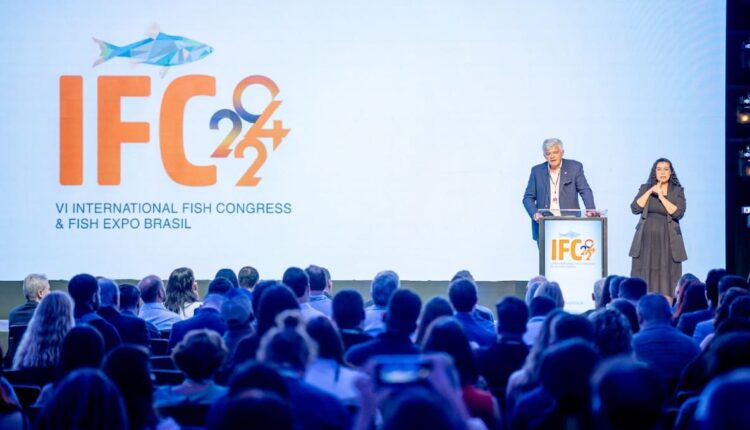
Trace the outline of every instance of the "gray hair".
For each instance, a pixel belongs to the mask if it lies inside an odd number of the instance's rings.
[[[49,283],[48,279],[45,275],[41,274],[30,274],[24,279],[22,289],[23,293],[27,300],[36,300],[39,292],[44,290],[45,288],[49,288]]]
[[[564,308],[565,304],[562,291],[560,285],[556,282],[547,281],[541,284],[536,291],[534,297],[543,296],[549,298],[555,302],[555,307],[560,309]]]
[[[372,281],[370,290],[373,301],[376,306],[386,306],[391,296],[400,286],[400,279],[396,272],[388,270],[378,273]]]
[[[100,305],[103,307],[111,306],[112,307],[119,308],[119,301],[120,293],[118,284],[113,280],[104,277],[96,279],[98,284],[100,293]]]
[[[555,146],[559,146],[562,151],[563,148],[563,144],[561,140],[556,138],[549,138],[544,141],[542,147],[543,152],[547,153],[546,152],[551,149]]]

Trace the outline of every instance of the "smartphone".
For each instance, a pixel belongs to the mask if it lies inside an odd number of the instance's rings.
[[[377,356],[372,359],[375,360],[374,377],[377,384],[389,386],[399,386],[419,383],[426,379],[430,374],[432,370],[432,364],[419,355],[401,355],[397,356]]]

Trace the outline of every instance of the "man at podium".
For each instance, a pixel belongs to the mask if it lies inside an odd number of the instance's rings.
[[[561,209],[580,209],[578,197],[579,193],[586,208],[592,210],[596,207],[594,201],[593,193],[585,177],[582,164],[576,160],[563,159],[564,153],[563,144],[558,138],[545,139],[542,146],[545,162],[532,167],[530,175],[523,199],[523,204],[532,221],[532,239],[538,242],[539,230],[539,222],[542,217],[538,210],[548,210],[551,216],[561,216]]]

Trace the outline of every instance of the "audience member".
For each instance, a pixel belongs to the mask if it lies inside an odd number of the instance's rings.
[[[592,378],[593,393],[592,398],[592,411],[594,415],[595,423],[594,428],[605,430],[661,430],[667,403],[667,396],[663,383],[656,372],[646,366],[628,357],[615,357],[601,363]]]
[[[474,312],[475,316],[483,319],[488,320],[494,324],[494,315],[490,309],[478,303],[475,306]],[[479,285],[471,273],[467,270],[459,270],[453,277],[448,285],[456,280],[462,278],[467,279],[475,283],[475,284],[479,290]]]
[[[530,306],[532,299],[535,297],[536,291],[539,287],[541,285],[547,281],[546,277],[540,275],[532,278],[527,282],[526,286],[525,301],[528,306]]]
[[[708,385],[701,396],[696,409],[695,420],[701,430],[712,430],[716,429],[729,430],[744,430],[750,428],[750,415],[745,407],[744,402],[750,395],[750,370],[745,368],[736,370],[718,377]]]
[[[479,418],[486,424],[487,428],[496,428],[500,421],[500,411],[496,401],[489,392],[480,389],[476,386],[479,376],[474,356],[468,339],[460,323],[453,317],[443,316],[433,321],[429,327],[423,345],[423,351],[427,353],[432,352],[442,352],[447,354],[452,358],[454,367],[458,373],[463,400],[471,416]]]
[[[74,304],[70,297],[67,293],[59,291],[52,291],[43,298],[31,319],[27,328],[21,340],[13,360],[13,369],[36,368],[44,368],[51,369],[56,366],[60,355],[64,338],[74,325]]]
[[[28,325],[38,305],[41,301],[50,291],[50,287],[49,282],[45,275],[37,274],[30,274],[23,280],[22,289],[26,302],[10,310],[8,317],[8,326],[24,325]]]
[[[629,301],[624,299],[614,299],[607,307],[607,309],[614,309],[620,312],[624,316],[625,316],[629,323],[632,335],[634,335],[640,331],[640,326],[637,313],[636,306]]]
[[[533,297],[529,306],[530,317],[527,322],[526,326],[526,330],[523,336],[524,341],[529,347],[535,344],[540,332],[542,325],[549,314],[556,309],[555,302],[548,297],[541,296],[539,297]]]
[[[615,275],[611,280],[608,286],[610,297],[613,300],[620,298],[620,286],[623,281],[627,279],[627,277]]]
[[[220,334],[215,331],[207,329],[191,330],[175,348],[172,354],[172,358],[177,368],[185,374],[185,380],[181,385],[159,387],[154,393],[154,406],[158,408],[164,406],[191,404],[210,404],[226,393],[227,389],[216,384],[213,379],[226,358],[227,350]],[[205,298],[207,303],[210,295]]]
[[[126,410],[118,389],[101,371],[92,369],[80,369],[71,373],[60,382],[52,397],[42,410],[36,426],[40,430],[77,430],[90,429],[129,430],[128,418]]]
[[[266,289],[275,286],[284,285],[278,281],[274,280],[265,280],[260,282],[254,287],[251,301],[253,318],[253,325],[257,324],[257,320],[259,317],[259,307],[262,297],[262,296]]]
[[[230,280],[222,276],[216,276],[209,284],[207,290],[207,296],[212,294],[216,295],[223,296],[233,289],[235,287]]]
[[[408,290],[398,290],[391,296],[385,316],[386,331],[378,335],[374,340],[356,345],[349,349],[344,357],[347,362],[357,367],[361,366],[370,358],[376,355],[401,355],[418,354],[420,349],[411,342],[410,336],[415,330],[421,307],[421,299],[414,293]]]
[[[216,274],[214,278],[223,278],[229,280],[233,288],[238,288],[239,284],[238,277],[232,269],[228,268],[221,268]]]
[[[701,342],[710,331],[706,331],[705,335],[699,334],[700,339],[696,338],[695,331],[698,324],[704,321],[709,321],[713,319],[719,300],[719,291],[718,284],[721,278],[727,274],[726,270],[722,269],[712,269],[707,274],[705,283],[706,295],[706,299],[708,303],[708,309],[692,312],[684,315],[678,323],[678,328],[686,334],[694,338],[699,345]]]
[[[283,311],[277,318],[278,325],[267,331],[263,336],[258,354],[258,361],[272,363],[280,367],[280,372],[284,378],[289,394],[289,401],[296,426],[300,428],[337,429],[350,429],[351,418],[341,402],[335,397],[320,389],[309,384],[302,379],[307,366],[314,358],[317,351],[316,344],[312,341],[303,328],[299,310]]]
[[[221,413],[208,420],[207,430],[265,430],[269,429],[280,430],[291,430],[295,429],[292,411],[289,404],[275,394],[260,390],[251,390],[240,395],[229,399]]]
[[[731,287],[723,293],[720,297],[719,305],[714,318],[711,322],[711,328],[715,327],[716,329],[712,329],[710,333],[708,333],[700,344],[701,349],[705,349],[706,345],[710,343],[714,336],[714,334],[723,321],[729,318],[730,309],[733,302],[740,297],[744,297],[750,295],[748,290],[738,287]],[[706,331],[706,325],[704,321],[696,326],[696,334]]]
[[[337,327],[343,342],[345,351],[349,349],[354,345],[372,340],[372,337],[364,332],[363,328],[365,316],[364,303],[361,294],[353,289],[345,289],[338,292],[334,297],[332,301],[332,317]]]
[[[156,339],[160,337],[160,332],[155,325],[150,322],[138,317],[140,305],[140,289],[131,284],[119,284],[120,300],[120,313],[123,315],[138,318],[144,321],[150,339]]]
[[[450,284],[448,293],[451,304],[455,311],[455,318],[461,325],[473,348],[483,347],[487,347],[495,343],[497,337],[494,326],[490,321],[478,317],[473,313],[478,300],[476,285],[473,281],[465,278],[460,278]]]
[[[181,341],[190,331],[195,330],[207,329],[215,332],[222,337],[227,330],[227,324],[222,317],[221,312],[222,306],[224,302],[224,297],[216,294],[208,294],[205,298],[201,308],[196,311],[193,317],[187,319],[174,324],[170,335],[168,345],[170,350]]]
[[[486,382],[489,390],[496,397],[502,411],[505,404],[505,392],[510,375],[522,367],[529,351],[528,347],[523,341],[522,337],[526,329],[526,321],[528,317],[528,310],[524,300],[509,296],[502,299],[496,303],[498,337],[496,343],[486,348],[482,348],[476,352],[477,365],[479,372]]]
[[[624,315],[615,309],[602,309],[595,312],[589,316],[589,320],[593,323],[595,335],[595,344],[602,358],[606,358],[621,355],[632,355],[632,335],[630,324]]]
[[[675,287],[674,295],[671,299],[671,307],[673,315],[678,308],[683,294],[684,287],[689,283],[698,280],[696,276],[690,273],[686,273],[681,276],[677,283]]]
[[[198,285],[193,272],[190,268],[185,267],[181,267],[176,269],[171,273],[166,286],[166,299],[164,304],[167,309],[179,315],[183,320],[192,317],[196,309],[200,308],[201,304],[198,291]]]
[[[252,292],[255,287],[260,281],[260,276],[258,270],[253,267],[249,266],[245,266],[240,269],[238,276],[238,281],[240,287]]]
[[[423,344],[423,343],[427,329],[434,320],[442,316],[454,316],[454,310],[449,301],[444,298],[439,296],[434,296],[425,305],[418,322],[417,333],[415,343],[419,345]]]
[[[153,392],[154,388],[151,379],[151,371],[148,352],[140,346],[125,345],[116,348],[107,355],[102,369],[119,390],[122,397],[130,426],[130,430],[154,429],[159,430],[166,428],[179,428],[171,419],[161,422],[153,406]]]
[[[227,329],[223,336],[225,344],[231,357],[238,343],[244,338],[251,335],[254,332],[251,326],[252,312],[251,300],[247,295],[242,293],[237,289],[227,293],[221,306],[221,316],[226,324]]]
[[[310,297],[310,281],[307,272],[297,267],[290,267],[283,274],[282,282],[293,291],[297,299],[301,313],[304,319],[308,320],[318,316],[325,316],[325,314],[316,309],[309,303]]]
[[[88,274],[80,274],[73,277],[68,284],[68,291],[75,304],[74,313],[76,321],[76,325],[88,324],[98,330],[102,336],[105,342],[105,350],[109,351],[121,343],[121,339],[115,327],[113,326],[96,313],[100,305],[100,293],[97,279]]]
[[[141,345],[148,348],[150,344],[150,336],[144,320],[127,314],[121,314],[119,310],[120,304],[120,291],[118,285],[112,280],[105,278],[99,278],[97,281],[99,286],[100,294],[100,305],[96,313],[115,328],[123,343],[128,343]]]
[[[166,292],[162,281],[157,275],[149,275],[142,279],[138,284],[143,304],[139,311],[139,317],[152,324],[160,331],[171,331],[173,324],[182,320],[180,316],[165,307],[164,302],[166,299]]]
[[[633,305],[637,305],[638,301],[648,293],[648,287],[646,281],[640,278],[634,277],[629,278],[624,278],[619,285],[619,294],[618,298],[621,298],[630,301]]]
[[[706,292],[705,285],[699,280],[694,280],[686,283],[681,290],[681,294],[677,307],[673,313],[673,323],[679,330],[680,324],[680,319],[687,314],[692,312],[705,310],[709,307],[706,298]]]
[[[385,324],[384,319],[389,301],[394,292],[400,288],[400,280],[397,274],[392,271],[384,271],[378,273],[373,279],[371,284],[370,293],[373,304],[365,309],[364,331],[371,336],[375,336],[385,331]]]
[[[650,294],[639,300],[637,308],[641,329],[639,333],[633,336],[633,347],[636,358],[647,365],[663,378],[670,393],[675,386],[680,376],[687,364],[697,356],[700,351],[696,344],[691,339],[671,325],[671,309],[665,297],[658,294]]]
[[[563,294],[559,284],[556,282],[547,281],[547,282],[542,283],[536,291],[535,297],[547,297],[553,300],[555,307],[559,309],[563,309],[565,305]]]
[[[69,374],[75,370],[81,368],[86,368],[99,369],[104,356],[104,341],[100,333],[92,327],[85,325],[71,328],[63,339],[60,354],[53,377],[53,381],[45,385],[36,401],[35,406],[44,406],[51,398],[57,384]]]
[[[317,317],[307,322],[306,332],[317,345],[317,356],[306,366],[304,378],[306,382],[323,390],[336,397],[346,405],[356,405],[358,398],[354,383],[356,379],[363,377],[361,373],[352,369],[345,363],[343,343],[338,333],[328,318],[322,317]]]
[[[594,304],[594,308],[586,311],[582,315],[588,317],[592,313],[597,310],[604,308],[607,304],[603,302],[603,289],[605,285],[606,278],[601,278],[593,283],[593,289],[591,297]]]
[[[332,285],[329,272],[325,268],[313,265],[305,269],[308,276],[310,289],[309,294],[309,302],[310,306],[322,313],[330,319],[332,316],[332,301],[330,297],[331,293]]]

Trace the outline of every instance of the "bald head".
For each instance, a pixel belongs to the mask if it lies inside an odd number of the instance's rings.
[[[141,297],[144,303],[148,303],[163,302],[166,295],[163,281],[157,275],[149,275],[144,278],[138,283],[138,287],[141,293]]]

